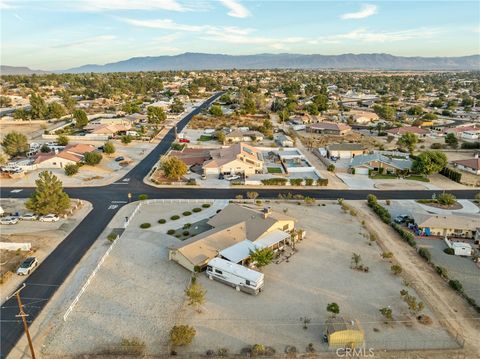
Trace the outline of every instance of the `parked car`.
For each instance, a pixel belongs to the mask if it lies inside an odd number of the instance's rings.
[[[183,143],[190,143],[190,140],[188,139],[182,138],[178,140],[180,141],[178,142]]]
[[[25,213],[19,217],[20,220],[33,221],[38,219],[38,216],[36,214],[32,213]]]
[[[223,179],[230,181],[240,179],[240,176],[238,175],[227,175],[223,177],[225,178]]]
[[[117,162],[125,161],[123,160],[126,159],[122,156],[118,156],[120,157],[116,157],[115,160]]]
[[[18,218],[13,216],[8,216],[0,218],[0,224],[9,225],[13,225],[18,223]]]
[[[394,220],[395,223],[400,224],[404,223],[410,220],[410,217],[407,215],[399,215],[395,217]]]
[[[37,258],[33,257],[28,257],[22,262],[17,270],[17,275],[29,275],[34,269],[38,264]]]
[[[46,214],[48,215],[41,216],[39,219],[40,221],[45,222],[55,222],[59,220],[60,219],[57,215],[53,214]]]

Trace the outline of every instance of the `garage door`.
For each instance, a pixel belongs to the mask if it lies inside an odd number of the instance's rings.
[[[368,168],[364,168],[360,167],[355,169],[355,174],[368,175],[369,170]]]
[[[205,174],[213,174],[218,175],[219,173],[219,169],[217,168],[205,168]]]

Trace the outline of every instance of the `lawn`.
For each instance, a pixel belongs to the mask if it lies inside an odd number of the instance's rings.
[[[269,173],[282,173],[282,169],[278,167],[267,167],[268,174]]]
[[[376,174],[371,176],[372,179],[397,179],[398,177],[397,175],[393,174]]]
[[[417,175],[410,175],[412,176],[405,177],[405,179],[410,180],[420,181],[425,182],[429,182],[431,181],[427,178],[423,176]]]
[[[201,135],[199,139],[198,137],[198,141],[208,141],[212,140],[212,136],[206,135]]]

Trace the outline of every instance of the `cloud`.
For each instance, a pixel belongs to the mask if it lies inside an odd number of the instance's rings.
[[[175,0],[81,0],[73,2],[73,6],[78,10],[90,12],[97,12],[113,10],[165,10],[181,12],[187,10],[186,8]]]
[[[139,27],[151,28],[156,29],[161,29],[182,31],[191,32],[198,32],[205,31],[214,27],[207,25],[196,25],[180,24],[175,22],[170,19],[157,19],[143,20],[127,18],[121,18],[119,19],[131,25]]]
[[[235,0],[220,0],[220,1],[224,6],[230,10],[227,14],[230,16],[240,18],[245,18],[251,16],[251,14],[249,10],[237,1]]]
[[[0,8],[1,10],[10,9],[14,8],[14,6],[9,3],[5,0],[0,0]]]
[[[343,40],[352,40],[371,43],[375,42],[380,43],[402,41],[418,38],[430,38],[440,33],[441,30],[433,28],[422,28],[402,30],[393,32],[372,32],[364,28],[359,28],[347,33],[323,37],[319,38],[320,41],[324,43],[339,43]]]
[[[97,36],[71,42],[52,46],[52,48],[67,48],[76,47],[82,45],[87,45],[99,44],[116,39],[116,36],[112,35],[99,35],[101,36]]]
[[[340,16],[340,18],[345,20],[350,19],[361,19],[366,18],[373,15],[377,13],[377,6],[375,5],[367,4],[362,6],[361,10],[357,12],[347,13],[344,14]]]

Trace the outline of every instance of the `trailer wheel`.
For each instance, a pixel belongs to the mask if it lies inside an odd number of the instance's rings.
[[[210,280],[214,280],[213,279],[212,275],[208,275],[208,277]]]
[[[235,287],[236,291],[240,291],[240,287],[238,286]]]

